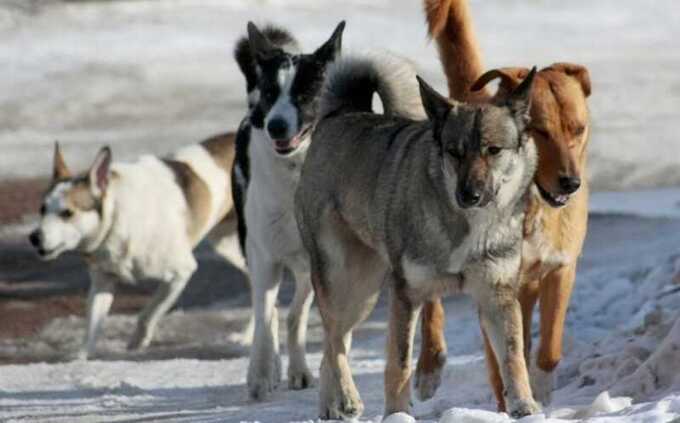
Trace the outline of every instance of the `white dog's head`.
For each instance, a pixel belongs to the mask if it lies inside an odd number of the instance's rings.
[[[52,183],[43,198],[40,210],[40,222],[38,228],[29,235],[29,240],[43,260],[50,260],[55,258],[66,251],[82,248],[97,237],[100,232],[102,223],[102,206],[110,177],[111,151],[108,147],[101,148],[88,172],[80,175],[72,176],[63,158],[59,145],[55,143],[55,148]]]

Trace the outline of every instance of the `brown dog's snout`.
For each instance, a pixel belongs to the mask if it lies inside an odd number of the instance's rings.
[[[562,190],[567,194],[571,194],[575,192],[580,188],[581,184],[581,179],[577,176],[561,176],[559,179],[559,184]]]

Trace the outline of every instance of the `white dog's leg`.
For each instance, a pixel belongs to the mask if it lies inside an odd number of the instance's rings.
[[[77,359],[86,359],[93,356],[95,351],[97,339],[101,330],[101,326],[103,322],[108,314],[112,304],[116,281],[115,276],[97,271],[91,269],[90,273],[91,283],[88,297],[87,310],[87,330],[83,345],[77,354]]]
[[[251,398],[261,400],[266,398],[281,380],[278,331],[278,315],[276,304],[283,268],[257,252],[255,248],[248,248],[248,254],[252,292],[252,307],[255,321],[254,338],[251,350],[247,379],[249,394]]]
[[[313,378],[306,364],[306,336],[309,312],[313,298],[313,292],[311,283],[309,277],[309,273],[303,272],[296,272],[295,276],[296,282],[295,294],[291,304],[287,320],[289,365],[288,374],[289,387],[292,389],[303,389],[308,387],[313,383]]]
[[[167,313],[184,289],[194,271],[191,271],[179,273],[169,282],[161,282],[151,300],[140,313],[136,330],[131,340],[128,345],[128,350],[140,350],[146,348],[150,343],[157,325],[161,317]]]

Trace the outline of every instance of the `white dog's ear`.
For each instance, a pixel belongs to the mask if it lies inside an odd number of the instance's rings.
[[[101,149],[97,155],[89,171],[89,181],[90,189],[95,198],[100,198],[103,196],[107,189],[110,177],[110,169],[112,153],[110,148],[107,146]]]
[[[67,166],[63,157],[59,143],[55,140],[55,145],[53,163],[53,175],[52,177],[54,181],[63,179],[67,179],[71,177],[71,173]]]

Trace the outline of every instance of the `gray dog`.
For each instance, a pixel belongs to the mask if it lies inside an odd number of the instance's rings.
[[[530,94],[535,68],[502,105],[473,105],[449,102],[418,78],[406,62],[354,58],[340,61],[329,72],[320,102],[321,118],[314,131],[296,195],[296,215],[304,244],[310,255],[311,277],[325,330],[324,355],[320,372],[320,412],[322,418],[352,418],[361,414],[364,408],[352,378],[348,358],[353,328],[371,312],[384,282],[391,289],[385,377],[385,415],[409,411],[412,346],[417,317],[423,300],[455,292],[466,292],[478,302],[481,322],[499,359],[509,412],[516,417],[531,414],[540,410],[532,397],[524,358],[520,308],[516,296],[526,193],[535,171],[537,154],[528,134]],[[382,115],[371,113],[371,98],[377,91],[386,112]],[[414,109],[424,108],[428,118],[419,122],[403,116]]]

